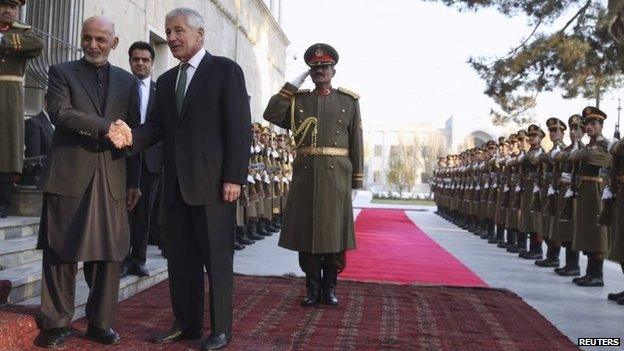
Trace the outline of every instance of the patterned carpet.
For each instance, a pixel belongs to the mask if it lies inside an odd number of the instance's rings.
[[[476,350],[577,350],[572,343],[537,312],[515,295],[506,291],[484,288],[466,288],[439,286],[418,286],[340,281],[338,295],[341,300],[338,307],[321,306],[313,308],[300,307],[299,302],[304,292],[304,280],[294,278],[235,276],[234,338],[228,350]],[[116,328],[123,338],[121,345],[107,347],[84,340],[86,321],[82,319],[73,324],[77,330],[65,346],[65,350],[198,350],[199,341],[187,341],[161,346],[148,342],[152,335],[169,327],[172,321],[167,281],[122,302],[119,307]],[[209,318],[206,312],[205,331],[209,330]]]

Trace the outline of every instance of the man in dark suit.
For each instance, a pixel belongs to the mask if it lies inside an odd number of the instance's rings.
[[[118,43],[114,30],[114,24],[104,17],[91,17],[82,24],[81,44],[84,54],[82,59],[52,66],[49,71],[48,110],[52,122],[56,127],[51,147],[42,176],[44,196],[38,247],[43,249],[43,270],[40,320],[43,330],[36,343],[46,347],[56,347],[62,344],[69,333],[74,310],[75,278],[78,262],[84,262],[84,274],[91,291],[85,308],[88,321],[87,338],[106,344],[120,343],[120,336],[110,327],[114,323],[120,276],[120,262],[127,256],[129,239],[127,212],[138,203],[138,180],[141,161],[127,158],[125,153],[115,148],[107,136],[122,133],[122,126],[113,122],[123,120],[132,127],[139,124],[137,89],[137,81],[131,74],[108,63],[108,56]]]
[[[240,195],[241,185],[246,181],[251,142],[248,129],[251,122],[248,97],[242,70],[237,64],[229,59],[212,55],[203,49],[205,24],[201,14],[190,8],[177,8],[166,16],[167,41],[174,57],[181,61],[180,65],[164,73],[157,81],[156,106],[150,119],[133,131],[132,135],[111,135],[118,147],[132,144],[130,152],[137,153],[164,139],[165,196],[167,209],[167,233],[174,239],[167,242],[168,267],[172,304],[175,320],[171,329],[155,338],[155,343],[165,343],[185,338],[200,338],[203,326],[204,296],[204,266],[207,270],[210,287],[209,292],[211,334],[202,344],[202,350],[213,350],[226,346],[231,338],[232,312],[234,220],[234,202]]]
[[[141,197],[135,209],[129,213],[130,227],[130,251],[122,266],[121,273],[122,277],[128,274],[144,277],[150,275],[145,265],[149,233],[157,231],[158,211],[158,201],[160,197],[162,185],[162,141],[141,153],[142,163],[140,185]],[[152,70],[155,53],[153,47],[148,43],[139,41],[132,44],[129,49],[129,60],[131,69],[138,82],[138,90],[141,124],[151,117],[154,106],[156,89],[156,85],[151,79]]]
[[[38,114],[30,118],[25,121],[25,158],[41,156],[46,156],[50,149],[54,132],[54,127],[46,110],[47,106],[46,102],[44,100],[44,109]]]

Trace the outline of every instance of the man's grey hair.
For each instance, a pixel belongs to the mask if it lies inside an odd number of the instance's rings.
[[[202,15],[196,10],[191,8],[183,7],[179,7],[171,11],[166,15],[165,22],[167,23],[175,18],[179,16],[184,16],[187,25],[191,28],[195,30],[199,30],[200,28],[205,30],[205,21]]]

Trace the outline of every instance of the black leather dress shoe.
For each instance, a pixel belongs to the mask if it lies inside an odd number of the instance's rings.
[[[176,327],[174,327],[154,337],[153,342],[157,344],[164,344],[172,342],[179,340],[190,339],[198,339],[202,337],[202,333],[199,331],[186,330]]]
[[[231,333],[223,333],[218,335],[212,335],[210,336],[202,342],[201,350],[215,350],[220,349],[228,345],[231,340]]]
[[[623,291],[619,293],[609,293],[607,297],[608,300],[613,301],[617,301],[624,297],[624,291]]]
[[[128,274],[134,275],[140,277],[145,277],[149,276],[149,272],[145,265],[143,264],[135,264],[129,269]]]
[[[87,333],[86,335],[88,339],[104,344],[108,345],[117,344],[121,342],[120,336],[111,328],[106,328],[104,329],[91,326],[88,326]]]
[[[42,347],[49,348],[54,348],[63,345],[67,337],[69,337],[71,333],[72,328],[68,326],[66,327],[56,328],[44,330],[43,329],[35,341],[35,345]]]

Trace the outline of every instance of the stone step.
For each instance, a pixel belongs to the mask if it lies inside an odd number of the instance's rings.
[[[30,348],[39,332],[36,319],[40,303],[40,287],[36,295],[17,304],[7,305],[0,308],[0,350],[18,350]],[[147,267],[151,276],[142,278],[134,276],[128,276],[120,280],[119,301],[126,299],[166,279],[168,274],[166,260],[161,257],[160,252],[156,247],[148,246]],[[85,313],[85,307],[89,292],[83,273],[79,271],[76,281],[76,294],[74,320],[84,317]]]
[[[160,256],[160,251],[155,247],[149,247],[148,252],[146,265],[150,273],[149,277],[138,277],[129,275],[121,279],[119,289],[119,302],[165,280],[168,276],[166,260]],[[84,317],[85,313],[85,307],[89,293],[89,289],[83,274],[79,271],[76,281],[76,292],[74,320]],[[38,295],[25,300],[18,302],[17,305],[24,306],[36,306],[40,305],[41,297]]]
[[[0,219],[0,241],[11,239],[20,238],[30,236],[36,236],[38,232],[40,217],[13,217],[9,216],[8,218]]]
[[[4,240],[0,241],[0,270],[1,270],[41,260],[43,251],[35,249],[37,241],[37,236],[28,236],[24,237]]]

